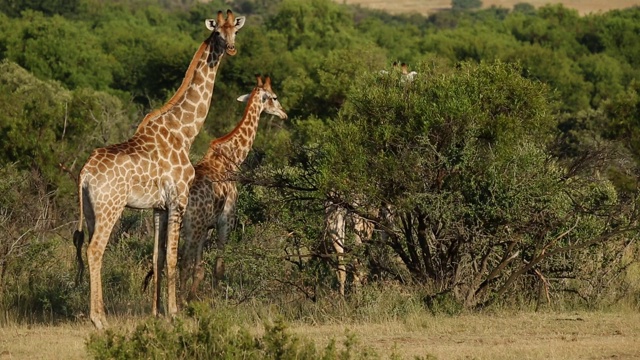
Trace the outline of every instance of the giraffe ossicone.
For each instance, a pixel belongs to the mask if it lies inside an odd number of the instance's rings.
[[[205,23],[211,34],[199,47],[191,61],[181,85],[172,97],[164,106],[147,114],[132,137],[125,142],[94,150],[80,172],[78,183],[80,210],[80,220],[73,236],[78,264],[77,282],[81,281],[84,269],[81,250],[84,241],[83,226],[83,216],[86,221],[89,238],[87,253],[90,277],[90,318],[96,328],[102,329],[106,324],[101,281],[102,258],[113,227],[125,207],[139,209],[154,208],[154,293],[152,311],[157,316],[160,306],[160,286],[162,270],[167,262],[167,298],[169,315],[175,316],[177,312],[176,289],[176,271],[179,231],[189,194],[189,187],[195,176],[195,171],[188,157],[191,145],[202,126],[209,110],[218,68],[225,52],[230,55],[236,54],[235,39],[236,33],[244,25],[245,17],[237,17],[228,9],[226,17],[219,10],[216,20],[208,19]]]
[[[412,82],[417,75],[417,71],[413,71],[409,72],[408,70],[408,66],[405,62],[401,64],[402,78],[402,82]]]
[[[203,249],[208,239],[209,230],[215,228],[217,235],[216,243],[219,250],[223,249],[228,239],[229,232],[232,227],[238,193],[235,177],[253,145],[261,113],[267,113],[286,120],[287,116],[271,86],[271,79],[267,76],[263,82],[260,75],[256,75],[257,85],[250,94],[240,96],[237,100],[247,103],[243,116],[232,131],[217,139],[212,140],[206,154],[195,166],[196,176],[191,187],[181,235],[180,284],[182,288],[186,287],[187,280],[191,278],[191,285],[188,291],[187,299],[193,298],[204,276],[204,268],[202,262]],[[224,270],[222,257],[217,257],[214,272],[215,283],[222,278]]]

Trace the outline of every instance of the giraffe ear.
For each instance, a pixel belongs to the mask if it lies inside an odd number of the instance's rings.
[[[246,95],[239,96],[237,99],[237,101],[242,102],[247,102],[251,94],[244,94]]]
[[[240,16],[240,17],[235,18],[235,29],[238,30],[243,27],[245,22],[245,18],[244,16]]]
[[[216,20],[214,19],[206,19],[205,22],[205,24],[208,30],[213,31],[216,27]]]

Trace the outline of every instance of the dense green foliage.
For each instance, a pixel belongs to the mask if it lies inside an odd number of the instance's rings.
[[[253,150],[243,169],[236,231],[225,252],[227,271],[224,295],[205,288],[202,297],[223,297],[230,303],[262,301],[302,312],[306,304],[334,296],[336,258],[325,241],[325,205],[330,201],[376,224],[373,237],[363,245],[355,244],[349,228],[345,257],[351,280],[356,257],[371,287],[384,286],[421,295],[420,306],[449,313],[496,303],[526,306],[548,302],[560,306],[606,306],[624,301],[637,307],[640,291],[637,276],[637,181],[640,146],[640,7],[584,16],[560,5],[475,9],[476,1],[456,2],[460,8],[429,15],[394,16],[325,0],[240,1],[222,2],[129,0],[116,2],[97,0],[57,1],[13,0],[0,3],[0,208],[0,308],[4,321],[83,317],[87,312],[87,286],[71,287],[73,270],[71,236],[77,217],[76,175],[92,149],[129,138],[146,112],[163,104],[180,84],[191,57],[206,34],[203,20],[228,7],[248,20],[237,36],[238,55],[224,58],[217,78],[210,114],[192,150],[192,160],[198,160],[212,137],[224,135],[240,118],[244,107],[234,100],[251,89],[255,73],[269,74],[290,119],[283,123],[264,115]],[[148,303],[137,290],[151,258],[151,227],[148,213],[127,212],[113,233],[103,272],[108,313],[145,314]],[[160,323],[147,323],[129,337],[111,332],[94,343],[95,356],[121,357],[106,350],[127,352],[155,336],[198,336]],[[224,341],[251,346],[265,342],[238,331]],[[348,287],[351,310],[365,312],[359,293]],[[404,62],[417,73],[411,82],[392,62]],[[188,358],[198,349],[175,349],[171,353]],[[205,261],[211,267],[217,254],[210,250]],[[265,348],[245,350],[261,357]],[[294,351],[312,351],[304,343]],[[307,318],[299,312],[289,318]]]
[[[321,184],[341,202],[352,203],[364,192],[366,199],[359,200],[355,210],[367,216],[367,210],[381,204],[393,204],[398,230],[386,232],[390,235],[389,243],[414,278],[433,284],[441,291],[456,289],[471,304],[480,300],[475,298],[506,263],[497,259],[511,259],[509,266],[514,273],[545,257],[543,249],[564,252],[569,243],[574,247],[602,236],[609,236],[633,227],[633,214],[621,209],[617,193],[610,181],[585,173],[569,173],[556,159],[550,158],[544,147],[555,135],[555,119],[544,87],[520,76],[518,67],[496,63],[478,65],[462,64],[459,70],[443,76],[440,68],[423,68],[414,82],[398,81],[398,73],[382,77],[373,75],[356,84],[347,104],[324,140],[327,152]],[[564,271],[576,269],[577,254],[573,259],[564,259]],[[556,276],[556,269],[541,266],[544,274]],[[495,290],[499,292],[512,284],[499,282]],[[570,230],[568,242],[561,234]],[[520,253],[518,260],[510,258]]]

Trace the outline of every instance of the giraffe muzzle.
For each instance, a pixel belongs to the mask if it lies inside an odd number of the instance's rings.
[[[235,45],[227,45],[226,47],[226,51],[228,55],[232,56],[236,55],[237,51]]]

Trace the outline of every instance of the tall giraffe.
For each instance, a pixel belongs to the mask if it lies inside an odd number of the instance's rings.
[[[231,56],[236,54],[235,41],[236,32],[244,25],[245,17],[236,17],[227,9],[227,19],[220,10],[216,19],[206,19],[205,24],[211,35],[200,45],[187,70],[183,82],[171,99],[162,107],[147,114],[132,137],[126,142],[94,150],[80,172],[78,184],[80,211],[79,227],[74,233],[78,265],[77,282],[81,279],[84,269],[81,252],[83,241],[83,216],[85,217],[89,236],[87,255],[90,277],[90,318],[96,328],[101,329],[106,326],[101,279],[102,258],[113,227],[125,207],[139,209],[154,208],[154,282],[155,288],[152,311],[157,316],[160,305],[160,289],[161,273],[166,258],[167,266],[168,312],[172,317],[177,313],[176,290],[176,272],[178,241],[181,221],[188,199],[189,186],[193,180],[195,172],[188,155],[192,143],[203,125],[209,109],[218,67],[225,52]]]
[[[261,113],[265,112],[286,120],[287,116],[271,87],[271,79],[267,76],[263,82],[260,75],[256,75],[258,84],[251,93],[239,97],[238,101],[247,102],[243,116],[234,129],[223,137],[213,140],[205,156],[195,166],[195,178],[189,193],[189,201],[184,219],[182,237],[183,245],[180,263],[181,279],[181,286],[185,286],[188,277],[192,278],[192,283],[187,298],[192,298],[204,276],[202,261],[203,246],[206,242],[209,229],[216,228],[218,249],[222,249],[226,243],[233,218],[238,193],[234,177],[247,156],[253,145]],[[222,257],[217,257],[214,273],[214,280],[219,280],[223,274],[223,266]]]

